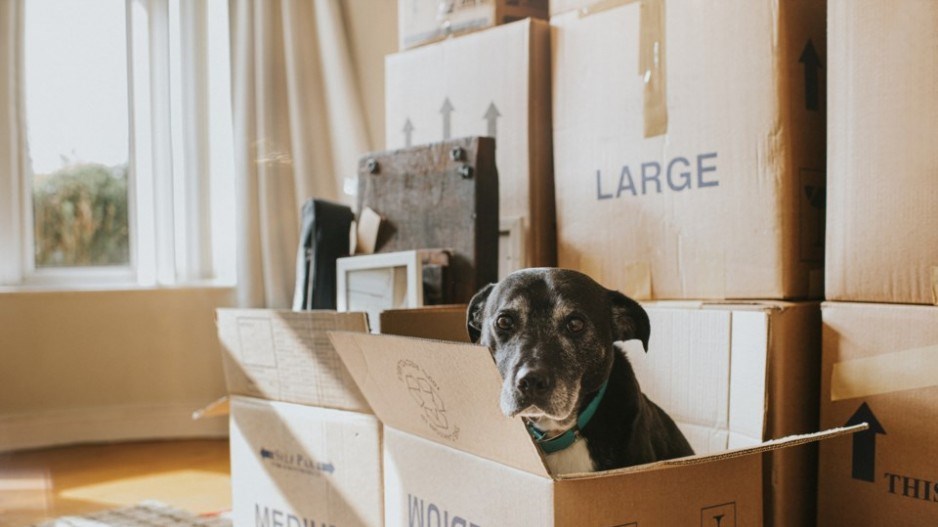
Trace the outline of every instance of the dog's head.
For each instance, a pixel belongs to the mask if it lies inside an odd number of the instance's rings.
[[[646,351],[650,332],[648,316],[639,304],[621,293],[604,288],[584,274],[567,269],[539,268],[516,271],[498,283],[486,286],[472,298],[467,313],[467,328],[472,341],[486,346],[491,350],[504,381],[500,401],[502,411],[509,416],[521,415],[532,419],[545,418],[565,422],[575,416],[582,396],[597,391],[607,379],[613,364],[616,342],[639,339]]]

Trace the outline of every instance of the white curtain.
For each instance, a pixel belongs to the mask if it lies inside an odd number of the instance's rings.
[[[19,254],[20,234],[20,195],[19,176],[24,159],[23,92],[23,45],[24,5],[22,0],[0,0],[0,252],[7,254]],[[18,283],[22,273],[18,259],[0,258],[0,283]]]
[[[301,203],[312,197],[351,204],[358,157],[370,149],[359,91],[338,0],[229,0],[232,54],[232,95],[237,195],[236,209],[238,304],[243,307],[287,308],[292,304]]]

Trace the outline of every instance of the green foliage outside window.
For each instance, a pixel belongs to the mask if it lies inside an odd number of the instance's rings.
[[[129,264],[129,231],[127,165],[109,167],[99,164],[71,164],[50,174],[35,176],[33,190],[35,246],[35,267],[101,266]]]

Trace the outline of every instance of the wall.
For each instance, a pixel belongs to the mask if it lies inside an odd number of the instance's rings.
[[[226,393],[214,320],[215,307],[231,305],[234,292],[228,288],[190,288],[120,291],[0,292],[0,450],[89,441],[166,437],[225,436],[227,421],[219,417],[193,423],[191,413]]]
[[[0,451],[78,442],[171,437],[224,436],[227,432],[227,421],[220,417],[193,423],[190,413],[226,393],[214,321],[214,308],[233,305],[233,290],[225,288],[181,288],[141,290],[46,292],[0,292]],[[384,149],[384,56],[397,50],[397,0],[343,0],[343,14],[373,150]]]
[[[372,150],[376,151],[385,149],[385,135],[384,56],[397,51],[398,26],[397,17],[398,0],[343,0],[343,14],[349,41],[349,47],[356,69]]]

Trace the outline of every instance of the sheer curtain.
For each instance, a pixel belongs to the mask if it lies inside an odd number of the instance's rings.
[[[21,192],[18,175],[21,171],[24,147],[23,104],[23,47],[24,7],[23,0],[0,0],[0,250],[9,254],[19,254],[20,238],[20,214]],[[18,259],[0,258],[0,284],[19,282],[22,276],[21,263]]]
[[[311,197],[351,203],[358,157],[371,149],[341,11],[341,3],[335,0],[229,0],[236,185],[236,214],[238,303],[243,307],[287,308],[291,304],[295,275],[295,258],[299,232],[299,213],[302,203]]]

